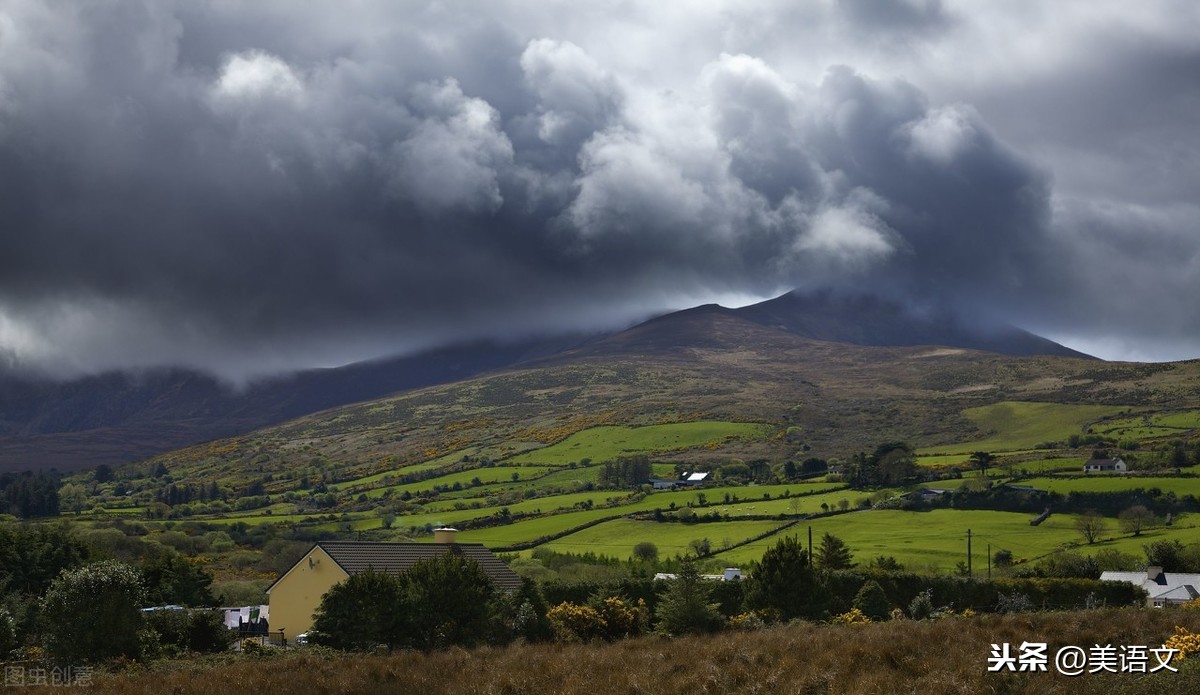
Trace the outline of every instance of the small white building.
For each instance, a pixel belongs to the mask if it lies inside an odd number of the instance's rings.
[[[742,569],[734,567],[724,568],[723,574],[719,575],[701,575],[702,579],[714,581],[740,581],[742,578]],[[676,579],[677,575],[673,573],[656,573],[654,577],[654,581],[668,581]]]
[[[1127,468],[1126,464],[1121,458],[1115,458],[1111,459],[1091,459],[1084,464],[1084,471],[1089,473],[1092,472],[1126,472]]]
[[[1163,607],[1183,604],[1200,597],[1200,574],[1166,573],[1160,567],[1152,566],[1141,572],[1118,572],[1108,571],[1101,573],[1100,581],[1126,581],[1142,587],[1148,594],[1147,605],[1153,607]]]

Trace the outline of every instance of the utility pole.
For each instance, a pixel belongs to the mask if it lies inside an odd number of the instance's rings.
[[[972,576],[972,568],[971,535],[971,530],[967,528],[967,561],[968,577]]]
[[[808,528],[808,560],[810,568],[813,567],[812,535],[812,530],[811,525]]]
[[[990,542],[987,545],[987,577],[990,582],[991,579],[991,563],[992,555],[990,549]]]

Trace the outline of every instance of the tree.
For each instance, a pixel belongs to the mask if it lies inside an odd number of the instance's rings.
[[[971,454],[970,459],[973,465],[980,470],[980,476],[986,476],[986,472],[994,458],[991,453],[984,451],[976,451]]]
[[[87,548],[65,523],[52,525],[17,526],[0,525],[0,591],[8,591],[34,595],[43,595],[53,580],[65,570],[80,566],[88,556]]]
[[[644,562],[655,562],[658,558],[658,548],[653,542],[640,542],[633,547],[632,554],[634,559]]]
[[[1123,532],[1132,534],[1134,536],[1140,536],[1143,530],[1148,527],[1154,522],[1155,516],[1149,509],[1142,505],[1135,505],[1121,512],[1118,517]]]
[[[51,656],[63,663],[74,664],[95,662],[119,657],[140,658],[143,653],[145,622],[140,609],[144,602],[145,592],[141,574],[136,568],[116,561],[104,561],[66,571],[52,583],[41,603],[46,647]]]
[[[409,632],[410,600],[406,583],[402,577],[375,571],[369,566],[366,571],[351,575],[345,580],[333,586],[322,598],[314,617],[313,628],[318,634],[317,642],[340,649],[370,649],[380,644],[387,645],[389,650],[406,644]]]
[[[78,514],[82,511],[86,503],[87,497],[87,493],[83,486],[77,483],[67,483],[61,487],[58,494],[59,496],[60,508]]]
[[[859,609],[864,614],[873,621],[883,621],[889,618],[892,607],[884,591],[877,581],[872,579],[863,584],[853,600],[852,606]]]
[[[1013,563],[1014,559],[1013,554],[1010,550],[1004,549],[1000,549],[995,552],[993,556],[993,564],[998,568],[1003,568],[1010,567]]]
[[[723,620],[716,604],[709,602],[710,590],[692,561],[684,561],[675,579],[669,581],[657,607],[658,632],[671,636],[677,636],[682,634],[715,632],[721,628]]]
[[[766,551],[760,561],[752,564],[749,578],[744,587],[746,606],[753,610],[763,610],[784,621],[799,617],[815,619],[820,618],[827,608],[828,592],[810,565],[804,547],[795,536],[788,536]]]
[[[1185,563],[1183,559],[1184,547],[1182,543],[1177,540],[1159,540],[1143,546],[1148,565],[1159,567],[1166,572],[1177,572],[1186,570]]]
[[[783,472],[785,479],[792,480],[798,477],[799,472],[795,462],[791,460],[785,462],[783,468]]]
[[[142,564],[142,571],[147,591],[147,601],[156,605],[179,604],[191,607],[200,606],[212,606],[217,602],[211,592],[213,575],[201,565],[172,551],[168,551],[148,558]]]
[[[94,479],[96,483],[105,483],[113,480],[115,476],[113,469],[109,464],[101,464],[94,470]]]
[[[893,556],[879,556],[870,561],[867,568],[889,572],[900,572],[904,570],[904,566],[897,561]]]
[[[1094,511],[1087,511],[1078,517],[1076,523],[1076,529],[1083,537],[1088,544],[1093,544],[1106,529],[1107,524],[1103,516]]]
[[[845,542],[826,532],[822,537],[820,544],[815,552],[815,565],[824,570],[848,569],[853,565],[851,552]]]
[[[495,643],[505,643],[516,637],[532,643],[548,641],[553,638],[553,630],[547,615],[549,608],[541,591],[535,581],[525,578],[519,590],[507,595],[498,595],[493,616],[494,636],[491,641]]]
[[[476,561],[452,551],[439,556],[418,562],[403,575],[408,584],[408,601],[412,611],[411,627],[414,646],[420,649],[433,649],[452,645],[471,646],[478,642],[486,633],[492,603],[496,593],[492,580]]]

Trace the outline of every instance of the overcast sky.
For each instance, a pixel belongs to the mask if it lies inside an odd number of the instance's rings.
[[[798,287],[877,291],[921,304],[949,303],[975,316],[996,317],[1110,359],[1200,358],[1200,4],[1190,2],[876,0],[683,2],[490,2],[95,1],[0,0],[0,361],[68,374],[115,367],[179,364],[208,368],[233,379],[293,367],[336,364],[468,338],[618,326],[659,311],[707,302],[744,303]]]

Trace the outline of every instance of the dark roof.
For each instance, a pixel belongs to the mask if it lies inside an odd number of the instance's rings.
[[[351,575],[363,572],[369,567],[381,572],[401,573],[406,571],[419,561],[430,559],[451,552],[476,561],[492,580],[498,590],[508,592],[515,590],[521,586],[521,578],[482,544],[464,544],[343,541],[325,541],[315,544],[324,550],[344,571]]]

